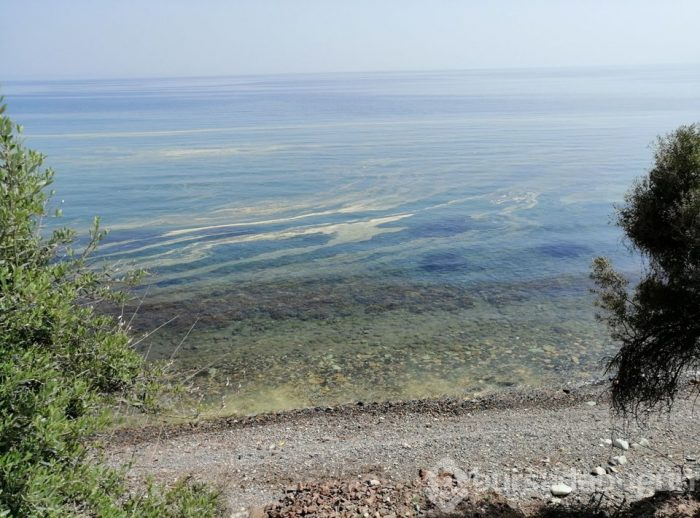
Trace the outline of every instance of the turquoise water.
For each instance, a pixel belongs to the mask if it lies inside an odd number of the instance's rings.
[[[218,402],[226,412],[245,412],[365,399],[390,399],[444,394],[469,395],[503,387],[589,379],[600,374],[600,362],[615,349],[594,319],[587,275],[594,255],[607,255],[631,275],[639,266],[610,222],[613,204],[651,163],[653,138],[682,124],[700,121],[700,67],[273,76],[182,79],[3,83],[11,117],[24,124],[28,144],[44,152],[57,172],[56,202],[63,200],[64,223],[83,228],[97,213],[112,231],[101,253],[109,261],[146,268],[151,272],[134,325],[140,334],[178,317],[140,345],[150,358],[170,358],[198,384],[206,400]]]

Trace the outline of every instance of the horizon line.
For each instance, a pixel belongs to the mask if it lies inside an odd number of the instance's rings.
[[[52,82],[116,81],[157,80],[184,79],[209,79],[238,77],[242,78],[251,77],[308,76],[347,75],[376,74],[419,74],[469,72],[528,71],[543,70],[600,70],[623,69],[676,67],[700,67],[700,62],[681,62],[677,63],[648,63],[626,64],[585,64],[514,66],[420,69],[376,69],[324,71],[274,72],[242,73],[175,75],[141,75],[77,77],[70,78],[66,77],[22,77],[10,79],[0,80],[0,86],[4,83]]]

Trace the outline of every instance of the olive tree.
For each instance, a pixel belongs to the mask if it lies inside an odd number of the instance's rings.
[[[132,337],[123,322],[98,312],[93,305],[99,300],[124,301],[125,291],[114,290],[114,284],[129,284],[130,276],[96,269],[89,259],[104,235],[96,221],[85,246],[76,249],[75,232],[63,227],[49,233],[41,227],[48,217],[53,171],[43,167],[44,156],[25,147],[20,137],[21,128],[8,118],[0,98],[0,517],[89,516],[132,517],[205,517],[218,515],[222,509],[217,491],[199,484],[181,483],[169,490],[150,483],[141,490],[127,487],[123,472],[99,465],[90,449],[91,439],[108,423],[106,410],[119,398],[142,406],[150,402],[160,387],[160,371],[149,367],[132,346]]]

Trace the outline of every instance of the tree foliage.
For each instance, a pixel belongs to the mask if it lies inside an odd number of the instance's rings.
[[[151,484],[144,492],[127,492],[121,472],[105,468],[89,459],[88,439],[106,423],[104,406],[118,397],[147,404],[158,386],[158,372],[147,368],[141,356],[131,347],[131,338],[122,320],[98,314],[92,305],[99,300],[122,301],[127,293],[114,287],[128,286],[133,277],[93,268],[89,258],[104,235],[96,219],[86,245],[79,250],[74,249],[76,233],[62,227],[45,236],[41,226],[47,217],[53,171],[43,168],[43,155],[25,148],[18,136],[22,129],[10,122],[0,101],[0,516],[211,516],[220,508],[215,493],[201,486],[182,484],[168,491]]]
[[[700,367],[700,125],[682,127],[657,141],[654,165],[646,176],[635,182],[626,196],[624,205],[617,208],[617,223],[626,234],[631,248],[643,257],[645,266],[640,282],[631,290],[628,280],[614,270],[606,258],[595,259],[592,276],[597,285],[597,305],[603,310],[598,316],[608,324],[612,337],[621,343],[621,348],[608,365],[609,370],[614,373],[612,395],[614,408],[621,413],[638,415],[640,411],[661,408],[670,408],[686,372]]]

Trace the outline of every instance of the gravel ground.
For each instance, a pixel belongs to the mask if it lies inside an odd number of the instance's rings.
[[[333,493],[333,509],[351,509],[347,490],[371,499],[372,505],[352,504],[352,514],[385,515],[385,497],[404,487],[423,493],[412,500],[400,494],[410,509],[401,508],[401,515],[420,514],[437,503],[445,509],[465,495],[471,500],[496,492],[505,505],[529,513],[542,506],[579,504],[604,495],[605,505],[612,506],[649,496],[657,489],[681,489],[684,477],[700,474],[700,443],[698,439],[698,413],[690,390],[679,399],[671,415],[649,417],[645,427],[613,418],[601,386],[588,386],[575,389],[503,393],[479,400],[444,399],[395,403],[356,404],[242,418],[232,418],[179,426],[155,426],[121,430],[104,438],[106,458],[113,464],[133,463],[129,475],[136,482],[149,475],[167,483],[188,476],[218,484],[234,515],[291,514],[296,495],[305,500],[306,514],[328,515],[322,511],[326,493]],[[573,491],[561,499],[553,498],[552,485],[565,484]],[[606,442],[622,438],[631,445],[627,451]],[[623,455],[627,461],[611,470],[610,459]],[[598,466],[607,472],[596,476],[590,472]],[[378,500],[382,503],[381,512],[372,506]]]

